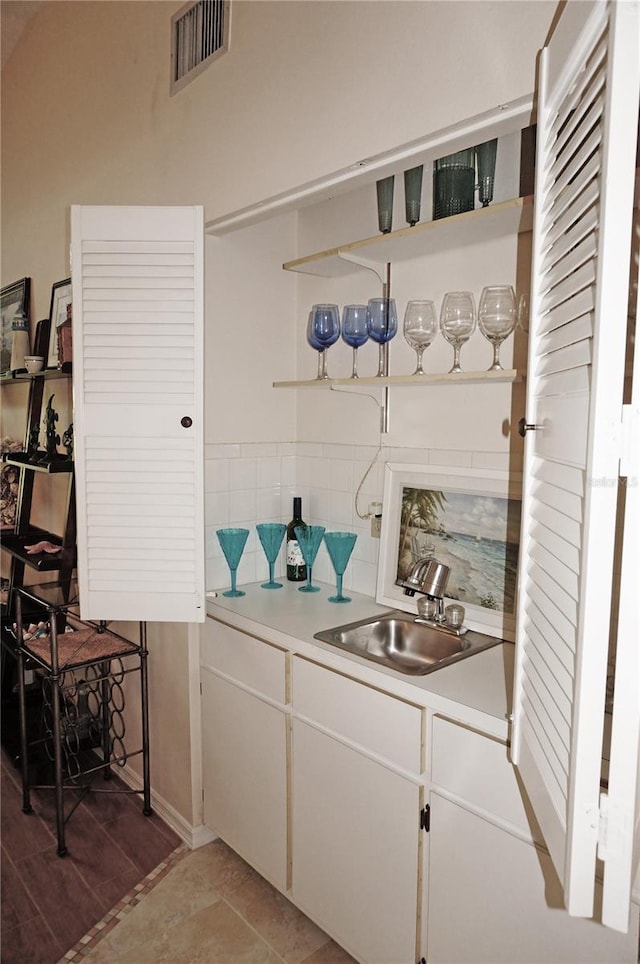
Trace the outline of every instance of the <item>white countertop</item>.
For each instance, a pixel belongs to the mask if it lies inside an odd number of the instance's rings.
[[[335,604],[327,600],[336,587],[317,582],[322,591],[312,594],[299,592],[299,584],[283,581],[283,589],[266,591],[258,583],[240,586],[246,593],[244,597],[207,596],[207,612],[209,616],[289,651],[311,658],[328,667],[404,699],[445,714],[500,739],[508,738],[508,715],[511,711],[514,645],[504,642],[423,676],[408,676],[313,638],[317,632],[389,611],[389,607],[377,605],[373,598],[348,591],[351,603]]]

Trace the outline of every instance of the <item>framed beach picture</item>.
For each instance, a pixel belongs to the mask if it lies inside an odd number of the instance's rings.
[[[499,471],[387,463],[385,470],[380,560],[376,598],[378,602],[410,612],[416,612],[416,598],[406,595],[400,584],[419,560],[432,558],[450,568],[444,605],[455,600],[464,606],[466,628],[510,640],[514,640],[517,569],[520,534],[521,499],[521,479]]]
[[[72,291],[71,278],[53,284],[51,299],[49,325],[49,343],[46,364],[47,368],[59,368],[58,336],[60,328],[67,318],[67,307],[72,303]]]

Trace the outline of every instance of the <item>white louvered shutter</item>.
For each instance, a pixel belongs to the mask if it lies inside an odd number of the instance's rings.
[[[569,4],[540,62],[532,302],[526,421],[538,427],[527,433],[519,589],[513,754],[563,887],[567,909],[571,915],[592,917],[599,818],[599,793],[619,469],[635,153],[638,112],[638,4]]]
[[[204,621],[203,416],[203,209],[199,207],[72,206],[71,219],[73,314],[74,453],[76,469],[78,530],[78,572],[82,618],[163,621]]]

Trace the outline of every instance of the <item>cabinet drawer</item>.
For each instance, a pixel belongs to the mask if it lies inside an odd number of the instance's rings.
[[[252,690],[263,695],[276,702],[286,705],[286,653],[270,644],[235,629],[208,617],[201,630],[201,665],[216,670]]]
[[[292,669],[292,702],[295,713],[390,761],[398,766],[415,773],[422,772],[422,748],[423,710],[419,707],[389,695],[299,657],[294,657]]]
[[[448,791],[460,799],[510,825],[531,838],[531,826],[527,816],[527,810],[519,789],[515,770],[509,760],[506,744],[438,716],[434,716],[432,742],[432,780],[434,785]]]

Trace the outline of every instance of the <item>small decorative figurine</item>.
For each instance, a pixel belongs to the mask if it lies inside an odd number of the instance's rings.
[[[73,453],[73,421],[63,434],[62,438],[62,442],[67,452],[67,457],[69,460],[72,459]]]
[[[29,432],[27,453],[29,457],[32,457],[38,453],[39,447],[39,425],[34,425]]]
[[[59,419],[58,413],[53,408],[52,401],[55,396],[53,393],[49,399],[47,404],[44,422],[46,427],[46,460],[53,460],[59,458],[59,454],[57,450],[57,446],[60,442],[60,436],[56,433],[55,426]]]

